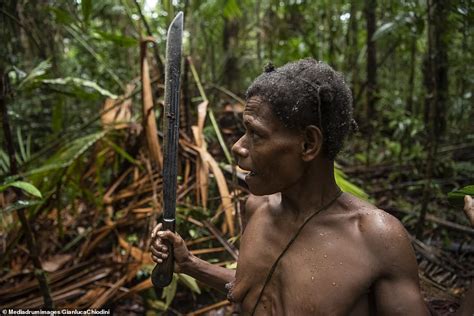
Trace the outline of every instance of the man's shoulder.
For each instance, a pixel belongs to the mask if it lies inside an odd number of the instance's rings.
[[[369,249],[374,252],[378,252],[382,250],[385,252],[396,252],[401,249],[404,250],[410,245],[410,238],[402,223],[397,218],[383,210],[376,207],[368,202],[350,196],[345,203],[347,206],[342,213],[351,227],[355,228],[357,232],[363,239]]]
[[[370,240],[373,245],[376,246],[382,243],[385,248],[387,243],[394,244],[401,241],[405,241],[409,242],[408,234],[403,225],[397,218],[383,210],[374,207],[368,211],[362,210],[360,213],[360,223],[359,227],[367,239]]]
[[[342,204],[343,213],[349,218],[357,222],[357,226],[361,233],[370,237],[374,237],[374,235],[381,235],[389,237],[392,236],[398,236],[401,234],[407,234],[401,222],[397,218],[383,210],[368,202],[347,194],[347,198]]]
[[[241,214],[244,227],[248,223],[251,218],[255,213],[263,211],[269,208],[272,200],[276,199],[276,194],[272,195],[257,196],[250,194],[246,200],[245,207]]]
[[[399,270],[414,270],[411,268],[416,267],[416,261],[414,261],[414,253],[409,235],[402,223],[394,216],[374,206],[370,208],[364,208],[357,211],[358,223],[357,228],[359,233],[362,238],[366,248],[372,255],[373,260],[378,263],[378,266],[382,269],[378,270],[383,274],[387,273],[393,267],[397,266]]]

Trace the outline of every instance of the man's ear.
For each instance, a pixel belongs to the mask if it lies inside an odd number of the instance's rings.
[[[321,153],[323,141],[323,137],[321,131],[317,126],[313,125],[308,125],[303,132],[302,153],[302,159],[307,162],[313,160]]]

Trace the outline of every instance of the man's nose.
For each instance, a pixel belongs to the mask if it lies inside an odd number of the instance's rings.
[[[245,145],[245,136],[244,134],[232,147],[232,151],[234,154],[235,155],[242,158],[246,158],[248,156],[249,152]]]

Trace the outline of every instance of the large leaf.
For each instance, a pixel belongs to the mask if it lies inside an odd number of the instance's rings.
[[[339,187],[340,187],[342,191],[350,193],[360,198],[365,200],[369,200],[369,198],[368,194],[363,191],[364,190],[346,179],[346,175],[337,167],[339,166],[335,166],[334,170],[336,182]]]
[[[468,195],[473,196],[474,196],[474,185],[469,185],[462,188],[455,190],[452,191],[448,193],[448,199],[451,204],[456,207],[462,207],[464,204],[464,196]]]
[[[390,22],[383,24],[379,29],[378,28],[374,34],[373,33],[372,41],[376,41],[379,39],[384,37],[388,34],[394,31],[399,25],[398,23],[394,22]]]
[[[201,294],[201,291],[195,279],[192,277],[185,274],[177,274],[178,276],[179,281],[181,282],[194,292],[198,294]]]
[[[36,197],[41,198],[42,198],[42,194],[41,193],[33,184],[23,181],[13,181],[15,182],[8,183],[0,186],[0,192],[5,190],[6,188],[11,187],[15,187],[20,189]]]
[[[39,81],[45,84],[60,85],[70,85],[76,87],[90,88],[91,89],[102,95],[114,99],[118,96],[99,86],[96,82],[80,78],[72,77],[64,77],[66,78],[43,79]]]
[[[106,135],[107,131],[102,131],[100,132],[94,133],[77,139],[65,145],[47,161],[45,165],[27,172],[28,175],[43,173],[47,171],[64,168],[69,166],[75,161],[86,151],[98,141]]]
[[[51,68],[51,64],[49,60],[44,60],[46,61],[43,61],[34,68],[20,83],[17,89],[21,89],[28,85],[28,84],[34,82],[36,78],[37,79],[42,76]]]
[[[174,298],[176,293],[177,288],[178,278],[176,274],[173,274],[173,278],[170,284],[164,288],[162,294],[162,298],[165,299],[165,303],[167,309],[169,305],[170,305]]]

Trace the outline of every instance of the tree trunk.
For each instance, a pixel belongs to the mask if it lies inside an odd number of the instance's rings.
[[[425,173],[426,182],[424,187],[420,217],[416,227],[416,234],[417,238],[421,238],[423,234],[423,226],[431,198],[431,188],[433,173],[436,163],[436,159],[438,147],[438,143],[445,130],[446,124],[446,107],[448,95],[448,57],[447,53],[448,41],[448,28],[447,24],[448,4],[443,0],[428,0],[428,52],[425,60],[424,75],[425,79],[424,82],[426,90],[424,117],[427,130],[427,151],[428,155]]]
[[[237,85],[239,82],[239,75],[238,58],[235,53],[238,45],[239,23],[237,19],[230,19],[224,18],[223,43],[223,48],[225,61],[224,62],[224,66],[223,81],[225,86],[232,91],[237,91]]]
[[[356,14],[357,16],[357,2],[351,2],[350,17],[348,30],[346,38],[347,51],[349,52],[349,55],[346,72],[351,74],[351,85],[352,95],[355,96],[358,94],[359,82],[359,71],[357,62],[359,49],[358,48],[358,24]],[[356,121],[361,121],[360,112],[357,108],[357,103],[356,105],[354,101],[354,110]]]
[[[329,2],[329,7],[327,11],[326,18],[328,22],[328,33],[327,31],[328,37],[328,64],[337,69],[335,62],[336,58],[335,57],[335,38],[333,29],[334,29],[333,15],[334,15],[332,2]]]
[[[414,111],[413,103],[414,83],[415,72],[416,56],[416,46],[417,40],[415,36],[413,36],[412,39],[410,50],[410,68],[409,72],[408,89],[408,94],[406,108],[406,112],[409,113],[413,113],[417,111]]]
[[[366,64],[367,78],[365,120],[366,132],[368,137],[367,141],[366,160],[366,164],[370,165],[370,149],[373,132],[373,123],[376,119],[376,109],[375,109],[377,98],[377,70],[376,47],[376,43],[372,39],[373,36],[376,30],[376,7],[377,3],[376,0],[367,0],[365,8],[366,24],[367,36],[366,40],[367,50],[367,62]]]

